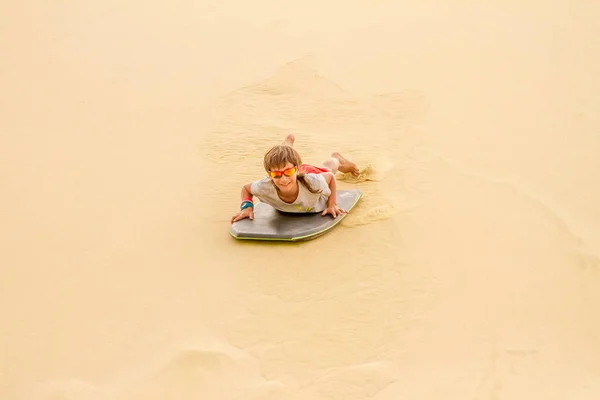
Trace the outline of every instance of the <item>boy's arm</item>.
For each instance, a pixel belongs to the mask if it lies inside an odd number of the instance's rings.
[[[251,191],[251,187],[252,183],[248,183],[242,187],[241,194],[241,198],[242,202],[246,200],[254,201],[253,200],[253,195]]]
[[[336,181],[335,175],[333,173],[329,172],[325,172],[321,175],[323,175],[331,191],[331,193],[328,199],[327,203],[328,207],[335,206],[337,203]]]
[[[330,172],[325,172],[327,173],[323,173],[325,179],[331,191],[330,195],[327,202],[327,208],[323,211],[322,215],[331,214],[335,219],[339,215],[347,213],[346,211],[342,209],[337,206],[337,200],[336,179],[334,174]]]
[[[239,207],[241,208],[231,219],[231,224],[242,219],[247,218],[254,219],[253,205],[244,204],[245,201],[253,202],[253,195],[251,191],[251,183],[243,186],[241,192],[241,201],[242,205]]]

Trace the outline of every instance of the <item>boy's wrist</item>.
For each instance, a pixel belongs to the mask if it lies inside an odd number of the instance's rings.
[[[250,200],[245,200],[241,203],[240,208],[240,210],[243,210],[247,208],[253,208],[254,206],[252,201]]]

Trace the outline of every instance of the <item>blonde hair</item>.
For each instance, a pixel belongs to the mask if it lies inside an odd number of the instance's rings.
[[[264,168],[267,173],[273,169],[283,167],[289,162],[298,168],[297,180],[302,184],[312,193],[321,193],[321,190],[317,190],[313,188],[305,177],[305,173],[300,171],[300,169],[302,162],[300,155],[293,147],[286,145],[275,145],[264,154]],[[279,190],[276,185],[275,188]]]

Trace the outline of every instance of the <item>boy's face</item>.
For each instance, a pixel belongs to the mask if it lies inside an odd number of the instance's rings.
[[[288,162],[287,164],[276,169],[269,170],[269,175],[271,179],[274,183],[279,189],[283,193],[291,193],[296,191],[297,185],[297,168],[293,164]]]

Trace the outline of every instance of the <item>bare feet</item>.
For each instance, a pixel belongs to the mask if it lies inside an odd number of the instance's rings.
[[[352,175],[357,176],[359,175],[359,170],[356,164],[350,161],[343,157],[340,153],[336,152],[335,152],[331,154],[331,156],[339,161],[339,168],[338,170],[343,173],[352,173]]]
[[[288,134],[283,142],[283,145],[287,145],[291,147],[293,147],[294,141],[295,143],[295,138],[293,134]]]

